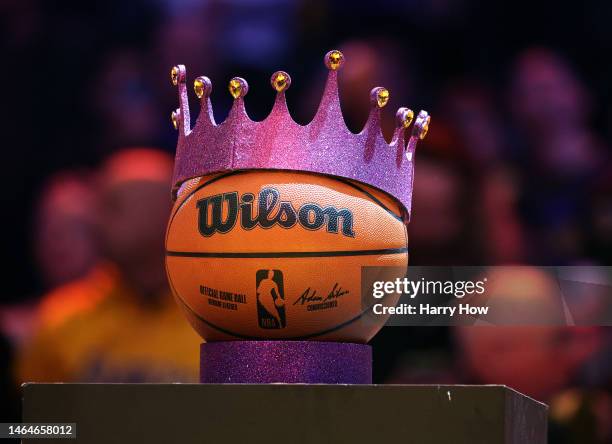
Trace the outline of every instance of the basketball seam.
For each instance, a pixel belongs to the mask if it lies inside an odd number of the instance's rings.
[[[172,225],[171,224],[174,218],[178,213],[183,206],[187,201],[194,193],[207,186],[221,179],[234,175],[240,174],[246,172],[246,170],[240,170],[238,171],[232,171],[222,174],[211,179],[195,188],[188,193],[181,202],[178,207],[174,210],[172,214],[168,225]]]
[[[314,251],[296,252],[198,252],[176,251],[166,250],[166,256],[175,257],[202,258],[297,258],[320,257],[336,257],[359,256],[401,254],[408,253],[408,247],[400,248],[363,250]]]
[[[378,205],[384,210],[397,220],[404,222],[402,218],[396,214],[376,197],[372,194],[366,190],[365,190],[356,184],[344,178],[340,177],[335,177],[335,179],[359,191],[365,195],[371,200]]]

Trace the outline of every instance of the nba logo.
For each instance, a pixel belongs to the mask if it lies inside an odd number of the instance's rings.
[[[283,273],[279,270],[271,270],[265,269],[256,271],[256,284],[257,306],[258,319],[259,327],[265,329],[280,329],[286,327],[284,288],[283,283]]]

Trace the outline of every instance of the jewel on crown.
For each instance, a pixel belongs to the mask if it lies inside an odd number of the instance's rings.
[[[230,80],[228,89],[234,101],[226,121],[216,124],[210,101],[212,86],[210,79],[204,76],[197,77],[194,82],[195,95],[200,99],[200,112],[193,128],[191,123],[186,82],[186,70],[182,64],[171,69],[171,82],[178,87],[179,108],[172,112],[172,122],[179,133],[173,181],[173,193],[175,197],[180,186],[189,179],[224,171],[255,169],[295,170],[342,177],[358,181],[376,187],[398,199],[406,209],[406,221],[410,215],[413,180],[414,153],[418,141],[424,139],[429,127],[430,117],[426,111],[420,111],[415,120],[413,110],[403,107],[396,111],[396,126],[391,143],[386,143],[381,130],[381,110],[389,101],[389,91],[382,87],[374,87],[370,93],[371,110],[361,133],[354,134],[346,127],[340,105],[337,76],[345,61],[341,51],[333,50],[324,55],[325,64],[328,69],[328,75],[323,95],[316,114],[310,123],[302,126],[293,120],[287,107],[285,95],[291,84],[290,75],[283,71],[276,71],[271,78],[271,84],[277,94],[272,110],[266,119],[260,122],[251,121],[245,110],[244,98],[248,91],[247,81],[237,76]]]

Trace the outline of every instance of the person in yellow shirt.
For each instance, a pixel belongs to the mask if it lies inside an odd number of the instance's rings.
[[[33,340],[22,349],[17,360],[17,381],[58,382],[197,382],[199,363],[199,345],[202,341],[185,320],[174,302],[167,284],[164,266],[164,232],[170,208],[169,188],[172,170],[172,160],[167,154],[153,149],[138,148],[120,151],[109,158],[101,170],[98,188],[96,231],[105,259],[83,278],[60,287],[43,298],[38,311],[38,328]]]

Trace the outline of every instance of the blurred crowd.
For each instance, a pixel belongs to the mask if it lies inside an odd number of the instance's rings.
[[[340,78],[341,98],[347,126],[357,132],[369,113],[368,93],[373,86],[386,86],[391,92],[390,108],[426,109],[433,117],[429,136],[417,150],[410,241],[411,265],[610,265],[612,260],[612,97],[609,82],[612,66],[603,56],[612,46],[612,7],[604,2],[587,2],[579,8],[518,2],[512,10],[471,0],[354,2],[269,0],[154,0],[50,3],[37,0],[7,0],[0,4],[0,46],[7,62],[2,73],[2,114],[5,257],[0,312],[1,396],[13,401],[0,404],[0,418],[18,418],[17,387],[22,381],[191,381],[196,378],[198,339],[178,313],[167,288],[163,263],[163,236],[170,205],[169,187],[176,136],[168,117],[178,103],[168,77],[170,66],[185,63],[189,78],[205,74],[213,80],[212,100],[217,121],[222,121],[231,103],[226,81],[239,74],[251,84],[245,107],[254,120],[265,118],[274,96],[267,82],[271,73],[282,68],[293,76],[288,104],[297,122],[307,122],[314,114],[323,86],[322,54],[337,46],[347,59]],[[603,327],[405,328],[386,328],[374,339],[376,383],[503,383],[551,404],[551,443],[612,442],[612,330]],[[527,274],[506,276],[509,281],[529,280],[536,289],[547,279],[532,268]],[[393,128],[393,110],[385,110],[383,126],[388,138]]]

